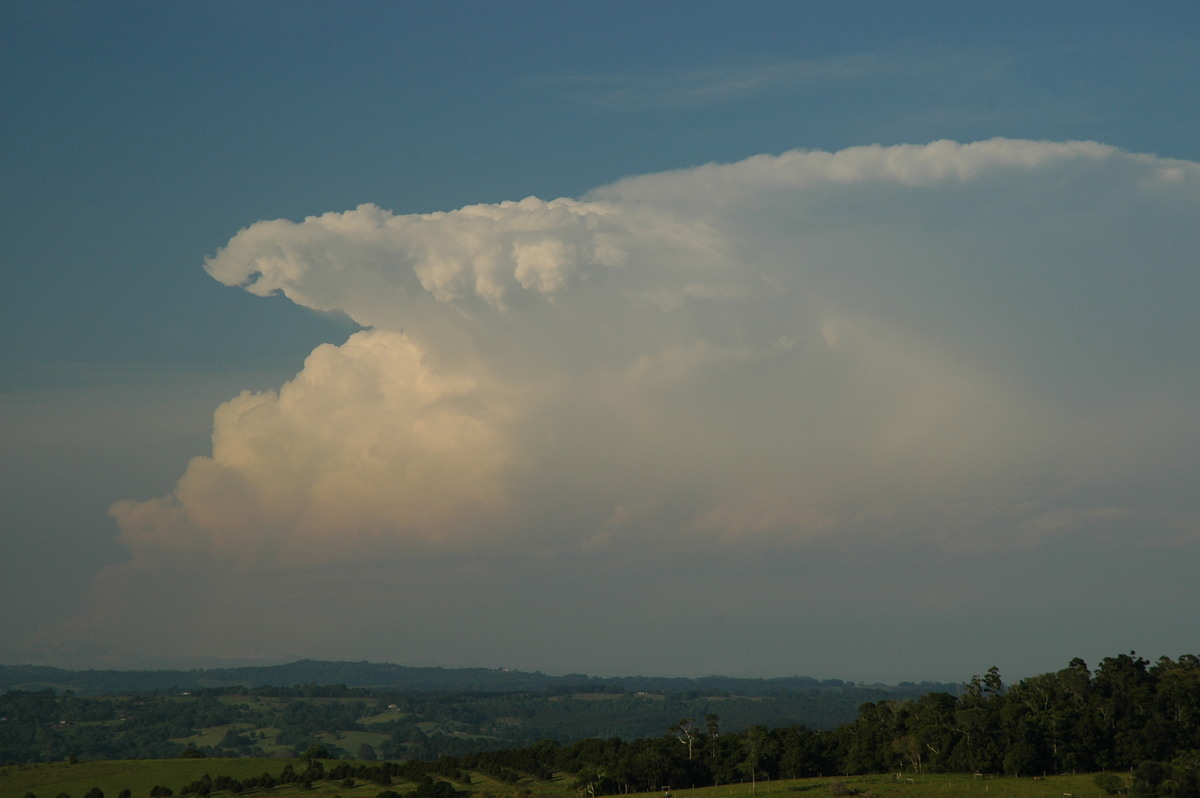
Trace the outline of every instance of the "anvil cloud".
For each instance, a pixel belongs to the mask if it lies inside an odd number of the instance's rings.
[[[1196,494],[1170,475],[1200,470],[1196,406],[1200,230],[1200,165],[1129,153],[1093,142],[992,141],[793,152],[622,180],[576,199],[526,200],[399,216],[371,204],[296,221],[261,221],[239,232],[205,264],[214,279],[262,295],[281,293],[300,306],[344,314],[363,328],[341,345],[322,345],[279,391],[241,394],[216,409],[212,453],[194,458],[167,497],[117,502],[111,510],[133,559],[99,577],[91,613],[69,625],[74,638],[90,627],[111,636],[135,608],[164,626],[186,606],[152,599],[184,562],[206,562],[222,597],[192,598],[213,613],[239,607],[218,631],[191,630],[198,651],[253,657],[275,610],[256,602],[251,572],[280,591],[293,578],[298,606],[361,611],[425,656],[456,657],[437,629],[500,635],[542,602],[550,619],[624,590],[649,607],[643,643],[685,625],[687,584],[706,577],[719,594],[754,557],[777,568],[873,546],[892,552],[946,551],[965,557],[1038,551],[1060,539],[1175,544],[1200,538]],[[933,588],[914,604],[958,601],[958,588]],[[468,582],[490,600],[464,602],[454,598]],[[564,570],[587,573],[587,589],[562,583]],[[721,613],[751,612],[728,595]],[[661,591],[623,585],[661,578]],[[390,620],[384,606],[404,607],[404,621]]]

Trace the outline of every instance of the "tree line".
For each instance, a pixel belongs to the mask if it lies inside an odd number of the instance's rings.
[[[1107,779],[1100,785],[1113,793],[1130,788],[1138,798],[1200,798],[1200,659],[1195,654],[1149,662],[1133,653],[1105,658],[1093,673],[1081,659],[1072,660],[1067,668],[1006,685],[995,668],[963,685],[956,695],[938,691],[913,699],[863,703],[855,721],[832,730],[813,730],[799,725],[771,729],[757,725],[739,733],[723,734],[718,716],[678,721],[661,737],[633,741],[588,739],[565,745],[547,741],[531,748],[470,754],[458,759],[460,766],[510,780],[524,774],[540,779],[557,770],[579,774],[578,787],[591,796],[772,779],[893,772],[954,772],[1020,776],[1099,771],[1131,773],[1130,781]]]

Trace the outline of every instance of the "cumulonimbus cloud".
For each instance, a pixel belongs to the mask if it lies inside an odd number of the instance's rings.
[[[274,392],[240,395],[216,410],[213,453],[192,460],[171,496],[113,505],[122,536],[138,557],[196,549],[248,562],[294,562],[420,547],[480,550],[517,546],[535,552],[614,550],[633,538],[644,548],[762,539],[802,543],[815,537],[916,537],[950,545],[1028,545],[1064,529],[1131,519],[1164,535],[1195,535],[1196,507],[1181,493],[1147,507],[1131,486],[1165,469],[1196,468],[1197,321],[1191,301],[1200,291],[1194,260],[1200,239],[1200,165],[1125,152],[1090,142],[996,141],[856,148],[834,153],[800,151],[623,180],[577,199],[525,200],[417,215],[397,215],[372,205],[295,221],[264,221],[248,226],[206,263],[213,278],[260,295],[281,292],[298,305],[344,313],[364,327],[342,345],[317,348],[295,379]]]

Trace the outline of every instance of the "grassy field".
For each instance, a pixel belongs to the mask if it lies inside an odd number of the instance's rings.
[[[226,759],[178,759],[82,762],[77,764],[57,763],[0,766],[0,798],[21,798],[29,791],[41,798],[53,798],[63,792],[74,798],[82,798],[93,786],[101,789],[107,798],[115,798],[122,789],[129,788],[135,798],[148,798],[150,790],[157,785],[168,786],[177,793],[185,785],[197,780],[205,773],[215,776],[226,775],[239,779],[257,777],[265,771],[277,775],[290,760],[294,767],[303,769],[300,760],[230,758]]]
[[[908,774],[898,780],[895,774],[805,779],[792,781],[758,782],[754,792],[756,796],[773,795],[782,798],[784,793],[806,793],[792,798],[829,798],[838,794],[880,798],[1067,798],[1103,798],[1103,793],[1094,784],[1092,774],[1050,776],[1038,779],[1003,777],[974,778],[969,774],[939,774],[915,776]],[[672,790],[672,798],[741,798],[752,794],[749,783],[687,790]]]
[[[896,774],[764,782],[692,789],[671,789],[671,798],[744,798],[770,796],[777,798],[838,798],[843,795],[864,798],[1105,798],[1094,784],[1092,774],[1050,776],[1046,778],[976,777],[965,774],[908,775],[897,780]],[[147,798],[154,785],[167,785],[178,795],[180,788],[207,773],[243,779],[269,772],[276,776],[289,761],[298,772],[304,768],[301,760],[243,759],[188,759],[91,762],[75,764],[62,763],[0,766],[0,798],[21,798],[31,792],[39,798],[55,798],[63,792],[73,798],[81,798],[93,787],[97,787],[109,798],[115,798],[122,789],[129,788],[134,798]],[[577,798],[568,777],[518,786],[499,783],[474,773],[471,785],[455,784],[455,788],[468,791],[476,798]],[[374,798],[383,788],[371,783],[316,782],[308,792],[295,785],[280,786],[272,790],[247,790],[236,798],[332,798]],[[662,798],[661,792],[643,794],[640,798]],[[213,792],[213,798],[235,798],[227,793]],[[399,783],[390,788],[403,793],[407,787]]]

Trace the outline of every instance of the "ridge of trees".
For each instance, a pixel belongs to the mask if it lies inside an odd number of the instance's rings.
[[[827,732],[797,726],[769,729],[759,725],[736,734],[721,734],[716,719],[708,718],[704,727],[687,718],[668,728],[662,737],[626,743],[620,740],[584,740],[565,746],[548,741],[532,748],[461,756],[458,765],[498,776],[510,772],[538,776],[558,770],[580,774],[579,783],[590,794],[602,795],[655,790],[665,786],[706,786],[733,782],[840,774],[954,772],[1023,776],[1078,772],[1131,773],[1130,785],[1118,777],[1097,785],[1113,793],[1131,789],[1135,798],[1200,798],[1200,659],[1192,654],[1150,662],[1132,653],[1104,659],[1093,673],[1081,659],[1072,660],[1067,668],[1006,685],[995,667],[965,684],[958,696],[936,691],[916,699],[864,703],[855,722]]]

